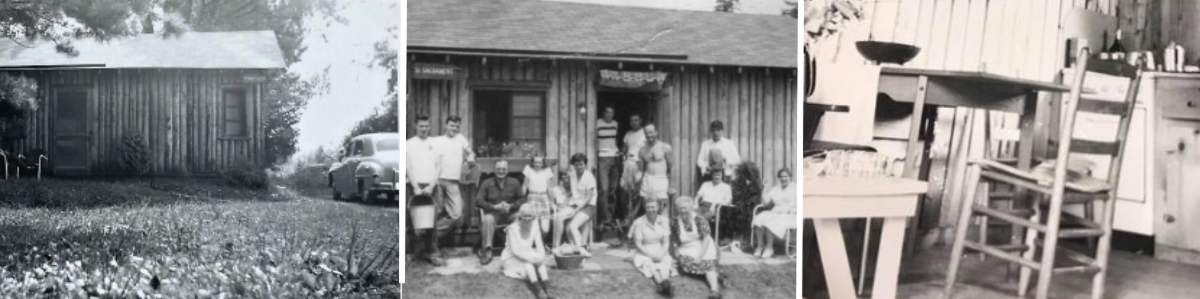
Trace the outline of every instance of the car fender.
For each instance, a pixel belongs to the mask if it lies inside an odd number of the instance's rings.
[[[373,161],[364,161],[359,163],[354,172],[356,178],[363,178],[376,177],[383,173],[384,169],[380,164]]]

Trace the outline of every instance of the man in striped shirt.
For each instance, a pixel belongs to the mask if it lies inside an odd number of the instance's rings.
[[[612,199],[615,179],[620,151],[617,145],[618,123],[615,119],[615,108],[608,106],[603,109],[602,118],[596,121],[598,150],[597,155],[598,159],[597,167],[599,186],[597,200],[598,223],[605,224],[612,220],[613,212],[615,206]]]

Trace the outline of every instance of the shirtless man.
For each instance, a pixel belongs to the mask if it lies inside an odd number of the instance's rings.
[[[639,155],[639,169],[643,174],[639,184],[641,187],[641,195],[646,201],[655,200],[668,200],[668,193],[670,189],[669,179],[672,168],[671,156],[672,152],[672,147],[668,144],[658,140],[658,134],[656,126],[652,124],[647,124],[643,129],[646,139],[644,146],[640,150]]]

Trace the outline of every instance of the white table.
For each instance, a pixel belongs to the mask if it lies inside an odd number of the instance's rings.
[[[856,298],[843,236],[839,220],[850,218],[884,218],[875,274],[872,298],[895,298],[902,250],[907,219],[915,215],[918,197],[929,189],[927,183],[918,180],[898,178],[859,178],[849,177],[839,178],[804,178],[803,205],[804,218],[813,220],[830,296],[835,299]]]

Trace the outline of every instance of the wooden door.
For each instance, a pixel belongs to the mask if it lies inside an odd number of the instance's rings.
[[[85,88],[64,88],[54,92],[54,105],[52,109],[54,135],[50,158],[56,175],[88,175],[90,159],[89,152],[89,135],[88,125],[90,118],[88,111],[89,103],[89,94]]]
[[[1169,119],[1163,119],[1160,125],[1158,148],[1160,157],[1156,163],[1158,181],[1160,190],[1155,207],[1157,216],[1155,229],[1157,246],[1156,253],[1161,258],[1173,259],[1193,263],[1200,263],[1200,197],[1200,170],[1200,121],[1185,121]]]

